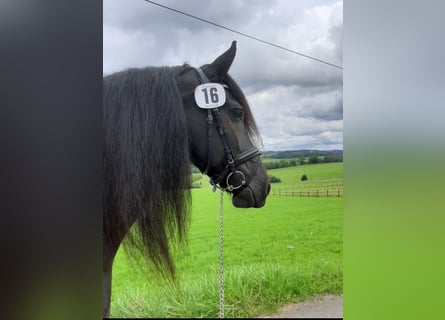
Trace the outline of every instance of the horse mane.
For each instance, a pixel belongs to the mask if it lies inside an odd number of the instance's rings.
[[[183,70],[183,66],[161,67],[133,68],[104,77],[103,82],[104,129],[105,133],[104,162],[104,219],[103,224],[104,232],[112,242],[117,235],[110,234],[109,230],[117,230],[113,226],[114,216],[119,215],[125,225],[124,229],[128,230],[136,219],[136,231],[128,233],[128,241],[123,244],[140,250],[162,273],[174,276],[174,265],[171,254],[172,244],[184,242],[189,221],[191,173],[188,136],[183,105],[176,83],[176,77]]]

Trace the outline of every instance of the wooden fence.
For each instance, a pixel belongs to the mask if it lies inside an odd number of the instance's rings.
[[[286,196],[307,197],[342,197],[343,195],[343,190],[338,189],[336,190],[310,190],[312,191],[306,190],[286,190],[282,189],[274,190],[272,188],[271,193],[273,195]]]

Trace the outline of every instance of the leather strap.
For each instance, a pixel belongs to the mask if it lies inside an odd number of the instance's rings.
[[[196,72],[197,71],[202,84],[205,83],[209,83],[210,81],[208,77],[206,75],[201,68],[195,68]]]
[[[238,173],[243,173],[240,171],[236,171],[236,167],[261,154],[257,147],[253,147],[242,152],[235,157],[233,155],[225,133],[225,128],[218,108],[208,109],[207,123],[208,125],[208,149],[207,164],[203,173],[207,175],[210,168],[211,150],[211,142],[213,130],[213,121],[215,118],[218,131],[222,141],[226,157],[227,163],[223,171],[219,174],[215,175],[210,178],[210,182],[214,187],[222,182],[227,175]],[[210,82],[209,78],[206,75],[201,68],[194,68],[198,74],[201,84]],[[258,162],[255,169],[250,176],[249,182],[255,174],[258,168]],[[228,185],[229,191],[231,187],[233,191],[233,186],[229,186]],[[224,87],[228,88],[227,85],[223,84]]]

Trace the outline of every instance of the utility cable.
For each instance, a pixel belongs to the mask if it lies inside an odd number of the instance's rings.
[[[189,17],[203,22],[226,30],[246,37],[263,43],[295,54],[317,61],[321,63],[329,65],[336,68],[343,69],[343,67],[323,60],[301,53],[267,41],[258,38],[238,31],[221,25],[205,19],[195,16],[173,8],[148,0],[143,0],[146,2],[163,8],[172,11]]]

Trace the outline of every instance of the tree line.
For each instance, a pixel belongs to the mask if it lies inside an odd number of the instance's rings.
[[[329,154],[331,155],[321,156],[304,157],[293,159],[287,160],[283,159],[274,161],[263,161],[264,165],[265,165],[266,169],[275,169],[289,167],[302,165],[307,164],[327,163],[332,162],[343,162],[343,154]],[[199,169],[193,165],[191,165],[191,169],[192,173],[200,173]]]
[[[307,158],[302,157],[302,158],[293,159],[287,160],[270,161],[264,162],[266,169],[275,169],[288,167],[301,165],[308,164],[327,163],[332,162],[343,162],[343,156],[339,154],[332,154],[325,156],[315,156]]]
[[[320,157],[332,155],[342,155],[344,150],[291,150],[289,151],[264,151],[262,152],[265,158],[272,159],[294,159],[301,158]]]

